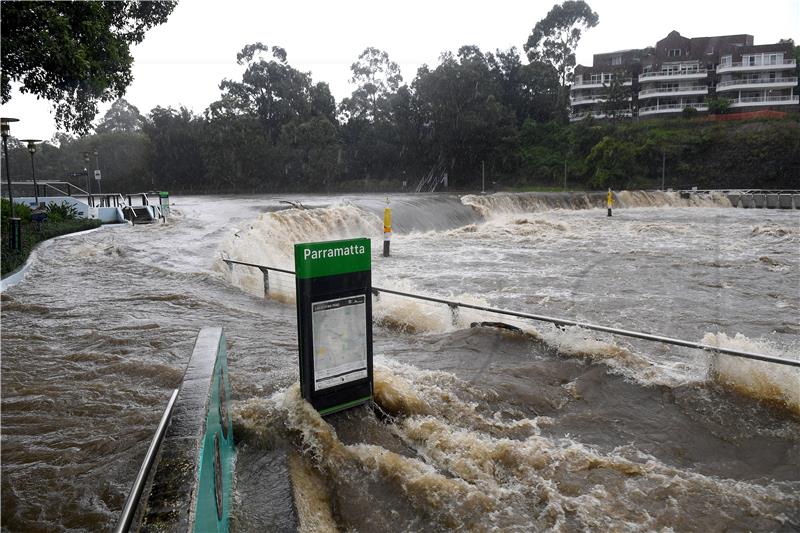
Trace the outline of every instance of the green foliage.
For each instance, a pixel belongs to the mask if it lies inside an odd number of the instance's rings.
[[[109,101],[122,96],[132,80],[131,69],[133,60],[129,47],[142,41],[147,30],[166,21],[177,3],[172,1],[61,2],[57,1],[22,1],[4,3],[2,10],[1,80],[2,102],[7,103],[11,97],[11,82],[21,83],[21,92],[34,94],[54,103],[56,124],[61,127],[78,132],[88,131],[97,112],[98,101]]]
[[[126,101],[123,97],[114,102],[104,116],[102,120],[95,130],[98,133],[132,133],[141,131],[144,119],[137,108]]]
[[[49,222],[61,222],[78,218],[78,211],[76,207],[67,203],[61,203],[57,204],[54,202],[50,202],[46,207]]]
[[[20,251],[15,251],[8,248],[8,226],[4,214],[0,247],[2,258],[0,262],[0,270],[3,276],[14,271],[23,265],[29,256],[35,245],[42,241],[58,236],[99,227],[101,222],[95,219],[81,219],[58,221],[49,220],[41,224],[36,224],[29,221],[23,221],[21,228],[22,245]]]
[[[707,101],[710,114],[723,114],[727,113],[730,107],[730,100],[726,98],[722,97],[715,97],[711,98]]]
[[[583,31],[596,26],[599,21],[598,14],[592,11],[588,4],[582,0],[566,0],[560,5],[556,5],[548,12],[547,16],[535,25],[524,47],[530,62],[546,62],[557,72],[561,87],[565,87],[572,75],[572,70],[576,63],[575,51]],[[566,91],[562,90],[559,99],[559,104],[566,109]]]
[[[18,218],[20,218],[23,223],[31,221],[31,208],[26,204],[14,202],[14,215]],[[2,218],[2,225],[5,227],[7,223],[7,219],[11,217],[11,203],[8,199],[4,198],[0,200],[0,215]]]

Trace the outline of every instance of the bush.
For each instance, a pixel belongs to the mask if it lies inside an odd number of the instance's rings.
[[[74,206],[66,203],[56,204],[55,202],[51,202],[46,206],[49,221],[54,222],[58,222],[77,219],[78,215],[78,209]]]
[[[21,232],[22,242],[21,250],[17,251],[8,248],[8,233],[7,216],[4,209],[11,206],[6,199],[2,205],[3,213],[2,246],[2,261],[0,265],[0,270],[4,276],[22,266],[27,259],[35,245],[42,241],[58,236],[99,227],[102,223],[95,219],[77,219],[57,221],[49,220],[41,224],[34,224],[30,222],[22,222]]]
[[[31,208],[26,204],[19,203],[15,202],[14,208],[15,212],[15,216],[21,219],[22,223],[27,223],[31,221]],[[7,222],[7,219],[11,217],[11,205],[9,199],[2,199],[0,202],[0,214],[2,217],[2,225],[5,226]]]

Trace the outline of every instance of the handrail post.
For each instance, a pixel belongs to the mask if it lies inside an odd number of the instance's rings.
[[[269,297],[270,287],[269,274],[269,270],[265,268],[260,268],[263,275],[263,279],[264,297],[267,298]]]

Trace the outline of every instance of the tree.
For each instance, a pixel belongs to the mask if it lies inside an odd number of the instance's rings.
[[[724,97],[714,97],[707,100],[708,109],[710,114],[723,114],[727,113],[730,107],[730,100]]]
[[[564,87],[571,78],[573,68],[576,62],[575,51],[583,30],[595,27],[599,21],[598,15],[583,0],[566,0],[563,4],[554,6],[544,19],[540,20],[535,26],[524,47],[530,61],[544,61],[550,64],[558,73],[561,86]],[[565,102],[562,96],[560,102]]]
[[[629,116],[631,111],[631,88],[627,87],[615,76],[607,86],[604,82],[603,87],[607,90],[606,97],[602,104],[602,110],[605,116],[614,121],[621,116]]]
[[[141,42],[147,30],[166,21],[176,5],[176,1],[95,1],[87,2],[22,1],[2,3],[2,49],[0,59],[3,67],[0,82],[3,104],[11,99],[12,83],[20,83],[20,92],[33,94],[53,102],[57,126],[81,133],[88,131],[98,111],[98,102],[109,101],[121,97],[132,80],[130,46]]]
[[[99,134],[113,132],[118,132],[133,133],[141,130],[144,120],[137,107],[133,106],[122,97],[114,102],[103,118],[99,125],[94,130]]]
[[[367,47],[359,56],[357,61],[351,65],[352,77],[350,82],[358,85],[351,97],[342,102],[342,112],[347,118],[356,117],[374,121],[380,113],[380,104],[385,102],[389,96],[397,91],[403,80],[399,67],[396,63],[390,60],[386,52],[373,47]]]

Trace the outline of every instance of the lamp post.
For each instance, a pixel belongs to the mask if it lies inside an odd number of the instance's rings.
[[[32,178],[34,186],[35,202],[37,207],[39,206],[38,189],[38,185],[36,179],[35,172],[34,159],[34,155],[36,151],[36,143],[42,141],[37,139],[24,139],[20,141],[27,143],[27,147],[31,157],[31,166]]]
[[[88,195],[91,196],[91,182],[88,170],[88,167],[90,159],[90,153],[84,150],[83,155],[85,165],[84,170],[86,176],[87,192]],[[89,198],[87,198],[87,203],[89,203]]]
[[[9,219],[10,230],[9,241],[9,248],[16,251],[21,250],[21,228],[20,219],[15,216],[15,212],[12,189],[12,183],[9,168],[9,161],[7,149],[7,139],[10,133],[10,123],[19,121],[16,118],[4,117],[0,119],[0,133],[2,136],[3,150],[3,154],[5,158],[5,167],[8,186],[8,191],[10,203],[11,215]]]
[[[93,154],[95,157],[95,163],[96,161],[95,170],[95,178],[97,182],[98,188],[98,194],[102,194],[101,191],[101,180],[99,162],[99,155],[98,150],[94,147]]]

